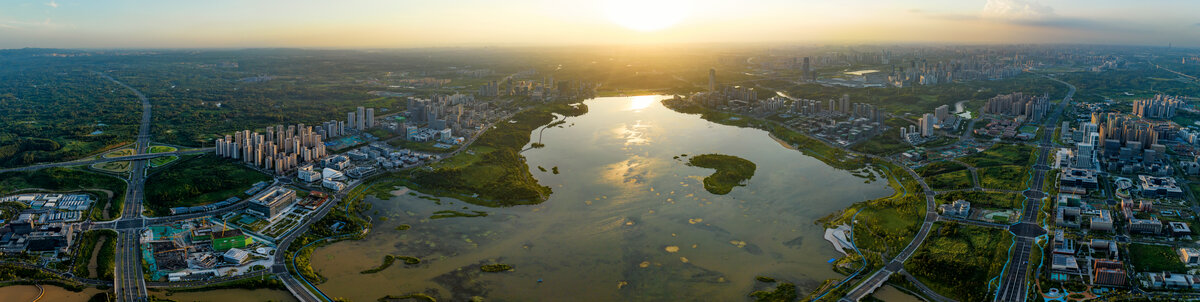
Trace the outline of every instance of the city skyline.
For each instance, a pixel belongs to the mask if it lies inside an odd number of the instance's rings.
[[[1200,10],[1200,3],[1159,0],[1138,2],[1061,0],[897,1],[862,0],[845,2],[763,0],[750,2],[654,0],[574,1],[521,0],[503,3],[482,1],[446,3],[368,0],[334,4],[319,3],[211,1],[192,3],[127,0],[98,3],[66,0],[37,0],[0,4],[0,48],[46,47],[51,48],[226,48],[255,47],[384,48],[486,46],[531,46],[629,44],[725,43],[952,43],[969,44],[1058,43],[1200,46],[1200,19],[1187,13]]]

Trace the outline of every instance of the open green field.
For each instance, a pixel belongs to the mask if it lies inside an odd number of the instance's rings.
[[[106,172],[117,173],[125,173],[130,171],[130,161],[115,161],[111,162],[107,162],[99,163],[91,165],[92,168]]]
[[[900,138],[900,127],[904,127],[911,124],[903,119],[896,118],[892,118],[885,121],[885,124],[891,128],[867,140],[850,147],[850,149],[859,152],[884,156],[902,152],[912,148],[912,146],[905,142]]]
[[[1186,266],[1181,262],[1178,255],[1174,249],[1170,246],[1133,243],[1128,246],[1129,256],[1135,271],[1142,272],[1166,272],[1185,273],[1187,270]]]
[[[149,167],[154,168],[160,167],[167,164],[179,159],[179,156],[164,156],[160,157],[156,157],[149,160],[148,163]]]
[[[1011,245],[1011,235],[1008,231],[960,224],[949,222],[937,222],[934,226],[929,237],[905,265],[905,269],[927,286],[942,295],[961,301],[982,301],[987,299],[995,289],[989,287],[989,281],[1000,274],[1007,259],[1009,246]]]
[[[957,191],[938,194],[935,197],[935,201],[939,204],[943,204],[950,203],[956,200],[965,200],[971,202],[973,207],[982,206],[990,208],[1009,209],[1016,209],[1021,208],[1024,197],[1020,194],[995,192],[973,191]]]
[[[93,230],[82,233],[77,237],[72,255],[73,267],[71,272],[77,276],[82,277],[103,280],[107,280],[113,278],[114,264],[117,233],[111,230]]]
[[[147,152],[150,153],[160,153],[175,152],[179,149],[175,147],[158,145],[153,145],[155,146],[150,146],[150,147]]]
[[[120,149],[109,152],[102,155],[105,158],[110,158],[127,156],[134,155],[134,150],[130,148],[126,148],[124,149]]]
[[[398,134],[394,132],[383,129],[377,128],[369,129],[366,132],[377,138],[381,140],[388,139],[397,136]]]
[[[1036,160],[1035,147],[1018,144],[999,143],[982,152],[959,158],[960,161],[978,168],[994,166],[1008,165],[1029,166]]]
[[[713,173],[703,179],[703,184],[706,190],[713,194],[722,195],[728,194],[735,186],[744,186],[743,182],[750,179],[753,176],[756,169],[756,164],[748,160],[734,156],[718,154],[704,154],[695,156],[689,158],[688,165],[717,170]]]
[[[519,152],[529,142],[532,131],[555,120],[553,113],[569,116],[577,116],[587,113],[587,107],[583,104],[552,103],[538,106],[515,115],[512,119],[516,123],[498,123],[494,128],[487,131],[466,151],[447,159],[448,163],[431,166],[432,170],[420,169],[412,172],[411,183],[419,190],[428,194],[455,197],[471,203],[488,206],[506,206],[524,204],[537,204],[546,200],[551,192],[550,188],[540,185],[532,175]]]
[[[913,171],[922,177],[928,177],[939,174],[950,172],[965,170],[967,169],[967,167],[958,163],[950,161],[937,161],[918,168]]]
[[[971,175],[969,170],[960,170],[958,171],[943,173],[923,178],[932,190],[952,190],[973,188],[974,186]]]
[[[210,154],[205,154],[183,160],[179,163],[149,177],[145,185],[146,195],[145,207],[151,216],[163,216],[169,214],[169,208],[195,206],[216,202],[235,196],[246,198],[243,192],[255,183],[261,181],[271,181],[270,176],[233,162]]]
[[[96,220],[111,220],[120,216],[127,184],[121,179],[97,173],[68,168],[57,167],[31,171],[0,173],[0,195],[6,195],[15,191],[25,189],[40,189],[57,192],[76,191],[87,191],[98,197],[98,201],[90,211],[90,218]]]
[[[984,188],[1021,191],[1027,189],[1026,183],[1029,177],[1030,170],[1030,166],[1005,165],[1003,166],[996,166],[980,168],[978,170],[981,184],[979,185]]]

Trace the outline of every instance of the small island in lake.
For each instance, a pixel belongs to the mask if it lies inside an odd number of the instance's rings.
[[[704,188],[711,193],[719,195],[723,195],[727,194],[736,186],[744,186],[743,182],[749,179],[754,175],[756,168],[756,164],[748,160],[734,156],[719,154],[704,154],[688,158],[688,165],[705,168],[715,169],[717,171],[703,179]]]

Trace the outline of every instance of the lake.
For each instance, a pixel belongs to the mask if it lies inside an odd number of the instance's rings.
[[[783,146],[761,130],[721,125],[664,108],[660,96],[598,98],[586,101],[590,113],[568,118],[563,125],[532,133],[532,142],[541,141],[546,147],[523,152],[532,172],[541,184],[554,188],[551,198],[540,205],[499,208],[480,207],[444,197],[438,202],[401,193],[385,201],[370,197],[375,226],[365,240],[340,242],[314,251],[312,267],[330,280],[319,287],[330,296],[370,302],[384,296],[428,291],[441,300],[462,301],[478,296],[491,301],[656,301],[671,300],[742,301],[752,291],[765,286],[753,279],[761,274],[796,283],[804,295],[826,279],[844,277],[832,271],[829,259],[841,256],[822,238],[823,228],[814,221],[855,202],[886,196],[892,192],[883,179],[870,183]],[[744,187],[737,187],[728,195],[714,195],[704,190],[700,181],[714,170],[688,166],[683,154],[694,155],[717,152],[744,158],[757,163],[757,172]],[[409,267],[400,262],[377,274],[358,273],[377,266],[387,254],[419,257],[423,263]],[[487,217],[428,219],[437,210],[487,211]],[[479,273],[479,264],[508,263],[516,269],[500,273]],[[407,231],[394,230],[400,223],[413,226]]]

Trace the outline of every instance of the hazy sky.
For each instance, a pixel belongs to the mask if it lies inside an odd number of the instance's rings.
[[[194,0],[0,0],[0,48],[43,47],[87,48],[162,47],[359,47],[382,48],[440,46],[491,46],[738,42],[833,42],[1076,43],[1200,46],[1200,1],[1186,0],[758,0],[729,1],[707,0],[613,0],[609,1],[535,0]]]

